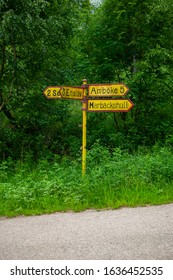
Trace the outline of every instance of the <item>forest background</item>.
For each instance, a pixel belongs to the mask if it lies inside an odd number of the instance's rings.
[[[31,209],[42,193],[42,200],[38,203],[41,210],[48,209],[47,202],[43,206],[43,194],[51,201],[58,197],[61,207],[68,202],[68,208],[77,205],[84,208],[94,206],[114,207],[128,204],[126,200],[117,200],[117,192],[118,184],[125,186],[130,184],[129,175],[134,183],[137,178],[134,193],[141,183],[143,195],[151,182],[156,190],[156,202],[162,201],[173,201],[173,190],[169,188],[171,194],[166,193],[166,200],[160,199],[160,195],[164,193],[164,186],[169,183],[172,187],[173,173],[173,155],[172,151],[173,141],[173,95],[173,0],[104,0],[95,4],[87,0],[0,0],[0,160],[1,199],[11,209],[19,213],[25,209]],[[81,159],[82,119],[81,102],[74,100],[47,100],[43,94],[43,90],[49,85],[81,85],[84,78],[90,83],[125,83],[130,89],[127,96],[135,105],[129,113],[87,113],[87,122],[88,178],[79,178]],[[103,183],[103,188],[98,185],[101,195],[105,202],[101,201],[95,193],[97,188],[93,186],[93,182]],[[151,203],[151,198],[141,202],[137,198],[136,203]],[[5,213],[7,207],[1,205],[1,213]],[[38,183],[41,187],[39,193]],[[155,187],[159,184],[159,190]],[[133,204],[129,197],[128,201]],[[92,198],[90,202],[88,196]]]

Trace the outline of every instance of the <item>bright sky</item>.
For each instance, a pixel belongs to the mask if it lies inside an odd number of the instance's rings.
[[[103,0],[90,0],[91,3],[99,3]]]

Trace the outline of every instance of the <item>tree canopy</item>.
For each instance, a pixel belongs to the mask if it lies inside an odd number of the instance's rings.
[[[172,51],[173,21],[173,6],[172,1],[166,1],[162,0],[156,1],[142,1],[135,0],[129,1],[105,0],[102,5],[98,8],[93,16],[88,29],[88,39],[85,46],[85,51],[87,52],[92,70],[91,75],[98,82],[123,82],[131,88],[129,96],[135,104],[135,108],[128,114],[121,114],[121,118],[116,113],[115,120],[116,129],[113,133],[121,133],[127,139],[135,145],[151,145],[158,141],[164,142],[167,135],[172,133],[172,116],[171,112],[172,104],[172,98],[171,93],[173,88],[172,75],[173,55]]]
[[[88,142],[89,146],[94,144],[96,140],[109,147],[121,146],[134,149],[141,145],[152,145],[156,142],[173,144],[173,132],[172,125],[173,117],[172,113],[173,67],[173,4],[171,0],[130,0],[104,0],[97,6],[91,4],[89,0],[15,0],[0,0],[0,144],[0,159],[11,157],[15,159],[23,159],[28,153],[39,159],[40,155],[61,154],[75,154],[79,152],[81,133],[80,129],[81,117],[80,102],[75,103],[54,101],[47,101],[42,93],[44,88],[49,85],[81,84],[83,78],[87,78],[89,83],[124,82],[130,89],[128,96],[136,106],[128,113],[111,113],[88,114],[88,125],[89,129]]]

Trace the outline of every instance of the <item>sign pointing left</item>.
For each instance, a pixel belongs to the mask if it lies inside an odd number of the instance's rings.
[[[84,88],[79,86],[63,86],[61,92],[61,94],[62,98],[67,99],[71,99],[82,100],[83,98],[83,96]]]
[[[82,100],[83,98],[84,88],[80,86],[49,86],[45,88],[43,92],[45,96],[49,99],[71,99]]]
[[[62,88],[63,87],[57,86],[48,86],[48,88],[47,86],[43,92],[45,96],[49,99],[59,99],[61,98],[61,94],[60,92]]]

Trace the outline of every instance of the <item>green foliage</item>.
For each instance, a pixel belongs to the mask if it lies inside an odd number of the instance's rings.
[[[173,69],[173,27],[172,0],[158,0],[151,1],[137,0],[104,0],[98,7],[91,5],[89,0],[23,0],[1,0],[0,5],[0,144],[0,161],[10,158],[24,162],[28,156],[36,161],[44,158],[50,159],[57,155],[63,156],[67,155],[74,159],[80,154],[81,140],[81,128],[82,118],[80,101],[48,100],[43,96],[43,89],[50,85],[81,85],[83,78],[87,78],[89,83],[124,82],[130,89],[127,97],[133,101],[135,105],[129,113],[87,113],[87,148],[90,149],[99,143],[112,153],[115,148],[132,151],[141,146],[152,147],[156,143],[172,145],[172,139],[173,131],[172,127],[173,117],[172,111]]]
[[[72,74],[74,54],[72,50],[72,39],[77,25],[79,25],[78,19],[79,13],[86,9],[90,2],[81,0],[73,2],[68,0],[63,1],[51,0],[33,0],[25,1],[17,0],[15,1],[5,0],[0,2],[0,46],[1,50],[0,55],[0,160],[10,157],[22,160],[29,154],[37,160],[43,156],[53,153],[63,154],[72,149],[71,144],[64,140],[68,136],[64,132],[64,127],[67,122],[69,116],[68,111],[69,103],[46,100],[43,94],[43,89],[49,85],[61,85],[65,83],[72,83],[76,76]]]
[[[111,123],[113,132],[105,130],[103,133],[108,146],[111,138],[118,134],[124,138],[126,142],[126,146],[130,146],[136,148],[140,145],[152,146],[158,141],[163,143],[168,135],[172,134],[172,114],[171,110],[172,106],[172,92],[173,88],[172,77],[173,70],[172,65],[173,58],[172,51],[172,37],[173,33],[172,26],[173,19],[172,12],[172,1],[158,0],[160,1],[140,1],[136,0],[130,1],[105,0],[101,6],[95,11],[87,29],[87,40],[84,45],[89,61],[88,77],[93,82],[124,82],[130,89],[128,97],[134,102],[135,106],[129,113],[112,115]],[[110,118],[105,113],[105,121],[98,126],[98,133],[95,137],[95,139],[103,138],[102,132],[105,128],[105,124]],[[92,123],[95,119],[100,117],[92,115]]]
[[[141,148],[138,152],[133,155],[116,147],[111,154],[97,142],[89,152],[87,162],[87,171],[86,176],[81,177],[81,163],[75,160],[73,161],[67,157],[61,159],[57,157],[53,160],[40,160],[38,164],[34,164],[29,158],[26,163],[8,161],[4,161],[0,166],[0,215],[10,215],[47,213],[57,211],[65,211],[69,210],[80,211],[89,208],[116,208],[122,206],[132,206],[150,204],[168,203],[173,201],[173,150],[167,147],[161,147],[156,146],[151,150]]]

